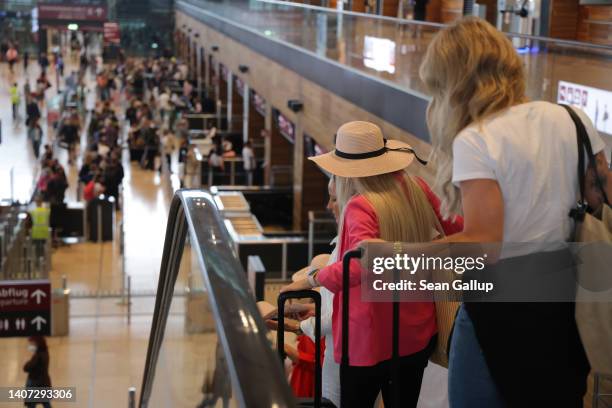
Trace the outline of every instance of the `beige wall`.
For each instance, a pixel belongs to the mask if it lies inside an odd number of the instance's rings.
[[[199,45],[204,47],[206,53],[211,52],[211,45],[217,45],[219,49],[214,55],[215,60],[221,63],[264,98],[268,104],[276,108],[295,125],[295,141],[293,154],[294,230],[304,229],[307,221],[306,215],[309,210],[322,210],[326,191],[326,180],[315,180],[312,174],[304,171],[305,162],[303,140],[303,135],[307,134],[319,144],[329,150],[333,149],[333,137],[338,127],[347,121],[360,120],[370,121],[380,125],[387,139],[401,139],[411,144],[422,157],[428,157],[431,146],[421,140],[308,80],[301,77],[296,73],[265,57],[260,55],[238,42],[214,30],[181,12],[176,12],[176,27],[182,27],[184,23],[191,30],[191,39],[197,32]],[[411,170],[429,182],[432,182],[433,168],[419,165],[416,161]],[[296,113],[287,108],[287,102],[293,99],[301,100],[304,106],[302,112]],[[238,70],[239,65],[246,65],[250,68],[247,73],[242,73]],[[311,200],[316,195],[321,195],[321,200]],[[265,128],[270,129],[269,117]]]

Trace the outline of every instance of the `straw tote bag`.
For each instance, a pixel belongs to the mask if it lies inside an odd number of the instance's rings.
[[[435,292],[434,299],[436,318],[436,323],[438,331],[437,344],[430,357],[430,361],[443,367],[448,368],[449,362],[450,338],[454,327],[454,322],[461,302],[454,299],[448,293],[442,292]],[[450,283],[457,278],[453,270],[432,270],[432,277],[435,282],[441,282]],[[444,236],[442,227],[438,224],[437,229],[441,232],[441,236]]]
[[[429,359],[434,363],[444,367],[448,369],[449,357],[449,343],[456,316],[461,303],[458,301],[449,300],[441,298],[435,298],[436,323],[438,330],[438,335],[436,347]],[[433,273],[441,274],[436,279],[437,282],[452,282],[454,273],[451,271],[436,271]]]
[[[580,187],[580,201],[577,207],[570,212],[570,216],[575,220],[575,232],[574,241],[582,243],[576,252],[578,282],[576,296],[576,320],[581,339],[593,371],[602,374],[612,375],[612,271],[607,260],[612,257],[612,211],[601,178],[597,171],[595,159],[587,132],[581,120],[569,106],[562,105],[568,111],[576,127],[578,150],[578,176]],[[588,161],[585,169],[585,155]]]

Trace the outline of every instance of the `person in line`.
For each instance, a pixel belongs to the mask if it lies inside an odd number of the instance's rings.
[[[49,162],[47,161],[52,161],[54,157],[53,150],[52,146],[49,144],[45,144],[44,146],[44,150],[41,158],[41,162],[44,163]]]
[[[83,186],[93,179],[97,171],[97,164],[95,163],[96,155],[91,152],[87,152],[84,156],[83,163],[80,170],[79,169],[78,179],[83,185]]]
[[[112,153],[109,157],[107,157],[105,162],[103,183],[105,187],[105,194],[114,197],[117,211],[120,211],[119,202],[119,187],[122,183],[124,176],[124,170],[117,155]]]
[[[106,189],[104,185],[103,174],[98,173],[86,184],[83,190],[83,198],[87,203],[100,195],[105,193]]]
[[[41,118],[41,113],[34,94],[32,93],[26,93],[26,126],[30,127],[34,122]]]
[[[83,77],[87,71],[88,66],[89,62],[89,59],[85,50],[82,50],[79,59],[79,77],[83,79]]]
[[[106,72],[102,71],[97,75],[96,80],[98,91],[98,98],[103,101],[107,101],[108,100],[110,96],[109,91],[109,80],[107,74],[106,76]]]
[[[50,209],[45,206],[42,197],[39,193],[35,199],[35,208],[29,212],[32,224],[31,231],[31,237],[35,252],[35,260],[38,265],[40,258],[45,256],[45,250],[46,244],[50,237]]]
[[[14,121],[18,119],[19,113],[19,108],[21,100],[20,92],[19,91],[18,85],[15,81],[9,90],[12,108],[12,118]]]
[[[36,97],[40,106],[44,108],[45,102],[45,98],[46,92],[51,86],[51,85],[46,76],[45,71],[42,71],[40,76],[37,78],[36,85]]]
[[[506,36],[485,21],[474,17],[467,17],[440,31],[430,43],[420,69],[420,76],[432,98],[428,110],[427,121],[437,162],[436,182],[443,193],[443,213],[461,211],[465,218],[465,229],[460,233],[448,236],[442,242],[474,242],[533,243],[512,257],[558,252],[554,243],[563,243],[570,238],[573,223],[567,214],[575,206],[579,182],[576,170],[578,157],[575,125],[564,108],[548,102],[528,101],[525,93],[526,81],[523,62]],[[581,407],[589,366],[577,330],[574,315],[575,303],[473,303],[463,303],[456,317],[449,358],[449,399],[451,408],[488,407]],[[604,143],[584,112],[575,109],[587,130],[597,160],[599,176],[612,180],[603,151]],[[500,263],[509,255],[502,253]]]
[[[139,100],[135,98],[132,98],[129,106],[126,110],[125,115],[125,117],[128,121],[130,126],[136,126],[138,123],[139,118],[138,117],[138,113],[141,104]]]
[[[225,171],[225,164],[223,152],[223,148],[221,144],[215,144],[209,152],[208,157],[208,180],[207,182],[209,185],[214,184],[214,177],[216,173],[223,174]]]
[[[17,61],[18,57],[18,53],[14,45],[11,45],[9,49],[7,50],[6,54],[6,58],[9,66],[9,70],[12,75],[14,72],[14,66]]]
[[[23,65],[24,73],[28,74],[27,73],[29,62],[29,52],[27,51],[26,50],[23,54]]]
[[[64,202],[65,196],[65,192],[68,186],[67,178],[64,169],[58,161],[57,159],[53,159],[51,166],[51,174],[47,183],[46,194],[46,199],[51,205],[52,213],[54,209],[53,205],[60,205]]]
[[[55,58],[56,78],[56,86],[58,90],[59,93],[60,90],[60,81],[62,77],[63,79],[64,73],[64,61],[62,55],[58,53]]]
[[[187,152],[185,156],[184,172],[185,172],[184,180],[185,188],[196,188],[200,187],[197,182],[198,178],[198,173],[200,170],[200,164],[197,159],[196,152],[196,146],[193,144],[189,144]]]
[[[32,144],[33,152],[37,160],[39,157],[40,147],[43,137],[43,131],[40,125],[38,117],[33,117],[29,126],[28,127],[28,136]]]
[[[335,151],[310,158],[324,170],[335,176],[338,204],[342,215],[339,230],[338,261],[312,274],[281,289],[281,292],[307,289],[320,285],[334,293],[333,318],[334,353],[336,362],[340,362],[342,355],[341,338],[342,258],[346,252],[355,248],[364,240],[373,239],[407,242],[431,242],[433,230],[445,235],[462,229],[460,221],[451,222],[442,220],[437,207],[437,198],[423,181],[412,176],[406,171],[416,155],[408,144],[395,140],[386,140],[378,126],[368,122],[354,121],[345,124],[338,129]],[[341,377],[341,404],[351,407],[372,407],[381,391],[386,407],[417,407],[424,370],[438,338],[434,302],[399,302],[399,351],[397,375],[398,383],[394,383],[390,371],[392,364],[392,302],[366,302],[361,300],[361,264],[354,259],[350,265],[350,286],[351,300],[349,314],[349,365]],[[373,157],[363,157],[373,152],[381,152]]]
[[[172,156],[174,152],[176,144],[176,139],[173,133],[167,128],[163,130],[161,141],[162,147],[162,151],[166,161],[169,173],[172,174]],[[161,173],[161,164],[159,170]]]
[[[58,136],[68,151],[68,163],[71,165],[75,164],[76,152],[76,146],[79,140],[80,126],[78,116],[74,118],[72,114],[68,114],[64,119],[59,131]]]
[[[27,378],[25,386],[28,388],[37,387],[51,387],[51,381],[49,373],[49,353],[46,341],[43,336],[34,336],[28,338],[28,349],[32,354],[31,358],[26,362],[22,370],[27,373]],[[28,408],[35,408],[38,404],[42,404],[44,408],[51,408],[51,404],[47,401],[38,403],[32,402],[26,402],[25,405]]]
[[[145,147],[141,162],[141,167],[144,169],[154,169],[155,165],[155,157],[158,155],[159,139],[157,132],[153,125],[149,119],[145,117],[142,121],[142,125],[140,131],[140,137],[143,139]]]
[[[42,52],[41,54],[40,52],[39,60],[38,60],[41,72],[41,75],[46,73],[46,70],[49,65],[49,60],[46,54],[47,53]]]
[[[158,98],[158,102],[160,117],[163,124],[169,126],[170,124],[170,117],[172,113],[172,106],[170,102],[170,92],[168,88],[164,87]]]
[[[246,181],[248,186],[253,186],[253,174],[256,167],[256,163],[251,141],[247,140],[243,147],[242,151],[243,167],[245,171],[246,175]]]

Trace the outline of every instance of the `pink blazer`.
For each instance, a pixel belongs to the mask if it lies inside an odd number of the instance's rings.
[[[350,267],[349,362],[350,366],[373,366],[392,357],[392,303],[374,302],[362,302],[361,297],[361,267],[359,261],[354,259]],[[355,248],[362,240],[380,237],[379,227],[376,214],[370,203],[362,196],[356,196],[350,200],[345,209],[343,226],[339,248],[339,261],[321,270],[316,277],[322,285],[334,293],[332,321],[332,327],[334,338],[334,357],[337,363],[341,361],[342,327],[342,257],[348,251]],[[400,315],[399,350],[400,356],[406,356],[417,352],[425,348],[433,335],[437,332],[434,303],[430,302],[400,302]],[[422,180],[417,179],[427,196],[439,219],[446,234],[462,231],[463,223],[459,217],[453,221],[442,220],[439,214],[439,200]]]

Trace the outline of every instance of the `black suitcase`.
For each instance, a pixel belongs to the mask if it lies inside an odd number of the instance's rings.
[[[349,271],[350,262],[353,258],[360,259],[363,255],[363,250],[360,248],[346,252],[343,258],[342,295],[342,352],[340,370],[341,385],[342,383],[342,377],[346,375],[346,370],[349,366],[349,302]],[[399,339],[399,303],[397,299],[393,302],[392,331],[392,354],[391,363],[393,391],[393,403],[389,408],[398,408],[398,393],[400,389],[398,385]],[[342,401],[347,401],[345,394],[351,390],[346,390],[341,387],[341,403],[343,407],[347,405]]]
[[[313,300],[315,305],[315,381],[314,398],[310,399],[304,398],[298,399],[298,407],[332,408],[336,406],[327,399],[322,399],[322,375],[321,371],[322,367],[321,358],[321,298],[319,292],[312,290],[301,290],[303,291],[287,292],[279,294],[277,305],[278,326],[277,331],[277,349],[282,364],[286,356],[284,349],[284,313],[286,300],[291,299],[303,299],[308,298]]]

